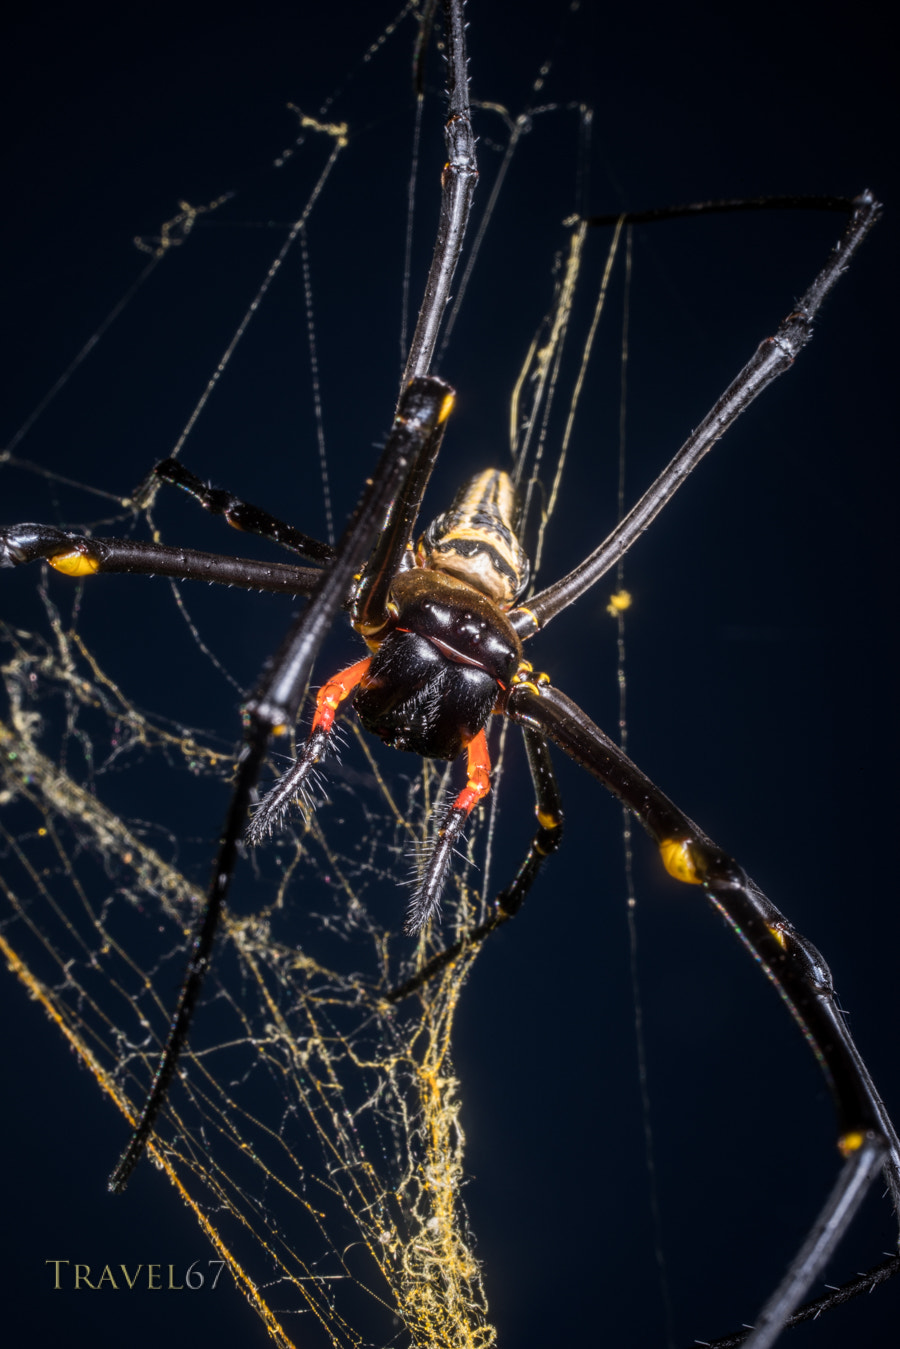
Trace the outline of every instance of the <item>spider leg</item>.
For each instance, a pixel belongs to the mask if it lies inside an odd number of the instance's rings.
[[[614,214],[596,215],[584,218],[584,223],[591,227],[607,227],[616,225],[645,224],[680,218],[712,214],[743,213],[762,210],[803,210],[839,212],[850,214],[856,205],[853,199],[828,195],[801,194],[797,195],[771,196],[706,201]]]
[[[337,611],[342,607],[363,562],[380,530],[389,506],[424,443],[441,434],[453,400],[447,385],[435,379],[416,379],[406,388],[383,454],[341,540],[333,562],[321,575],[309,604],[293,626],[274,661],[269,665],[245,711],[245,742],[206,898],[198,919],[185,977],[160,1061],[131,1138],[109,1181],[110,1191],[122,1192],[145,1146],[176,1069],[209,962],[220,913],[229,889],[250,802],[272,735],[285,733],[294,722],[317,652]]]
[[[773,336],[764,340],[742,370],[649,489],[598,548],[568,574],[508,614],[520,638],[530,638],[604,576],[632,546],[725,431],[769,384],[792,365],[795,358],[811,338],[813,323],[825,299],[847,267],[880,214],[880,207],[870,192],[864,192],[855,200],[853,214],[824,266],[800,301],[781,323]]]
[[[900,1210],[900,1142],[839,1010],[828,965],[811,942],[798,933],[739,866],[699,830],[572,701],[544,680],[523,675],[510,691],[506,714],[519,724],[549,738],[623,802],[657,844],[666,869],[679,881],[701,886],[713,907],[723,916],[780,993],[818,1059],[835,1102],[839,1127],[838,1148],[846,1160],[829,1198],[778,1290],[763,1309],[756,1329],[746,1342],[750,1349],[763,1349],[774,1341],[816,1275],[835,1248],[878,1169],[883,1168],[896,1208]]]
[[[832,1287],[828,1294],[804,1304],[784,1322],[786,1328],[816,1319],[824,1312],[841,1305],[864,1293],[871,1293],[877,1286],[900,1273],[900,1256],[892,1256],[873,1268],[836,1287]],[[707,1343],[706,1349],[737,1349],[747,1343],[750,1332],[746,1328]]]
[[[182,488],[212,515],[222,515],[233,528],[266,538],[311,560],[325,562],[332,560],[336,554],[334,548],[307,535],[260,508],[244,501],[225,490],[212,487],[198,478],[174,458],[168,458],[155,465],[152,472],[159,480]]]
[[[317,570],[229,557],[155,543],[123,539],[91,538],[44,525],[19,524],[0,531],[0,567],[19,565],[41,559],[66,575],[83,577],[102,572],[166,576],[181,580],[198,580],[275,593],[311,595],[321,573]],[[155,466],[150,476],[182,488],[212,514],[221,515],[236,529],[263,537],[314,561],[326,562],[334,559],[335,549],[304,534],[260,508],[243,501],[228,492],[205,484],[176,460],[170,457]]]
[[[496,897],[496,926],[517,913],[546,859],[558,850],[563,838],[564,817],[558,784],[547,744],[544,738],[528,727],[521,727],[535,795],[535,809],[538,825],[527,852],[511,884]]]
[[[527,852],[511,884],[497,896],[493,910],[487,918],[470,930],[460,939],[436,954],[404,982],[385,995],[388,1002],[394,1003],[401,1001],[422,987],[457,958],[464,949],[471,950],[496,929],[517,913],[546,858],[557,850],[562,840],[564,820],[559,790],[548,747],[543,737],[523,726],[523,735],[536,801],[535,812],[539,823]],[[443,876],[439,882],[438,895],[443,884]]]
[[[387,520],[362,574],[352,602],[352,624],[374,650],[392,617],[391,586],[397,574],[413,566],[413,536],[423,497],[439,450],[441,436],[424,439],[390,507]],[[369,663],[367,658],[335,676],[320,691],[310,736],[294,764],[260,803],[247,829],[247,841],[256,845],[275,830],[292,800],[298,795],[303,796],[304,787],[314,764],[327,753],[335,713],[340,705],[355,689],[368,671]],[[442,862],[441,876],[445,876],[453,845],[448,839],[446,846],[436,850]],[[462,826],[460,822],[453,831],[453,844],[458,838]],[[436,907],[439,890],[430,908]]]
[[[445,126],[446,163],[442,175],[441,210],[436,241],[422,305],[411,344],[401,387],[414,377],[426,374],[430,367],[440,326],[449,296],[451,283],[461,251],[477,177],[475,142],[470,116],[463,4],[458,0],[444,0],[444,27],[447,52],[447,80],[449,113]]]
[[[415,935],[439,910],[440,902],[452,856],[468,817],[472,810],[490,791],[490,762],[485,732],[481,729],[467,745],[467,783],[446,813],[429,845],[428,860],[424,875],[409,904],[404,930],[409,935]]]
[[[413,536],[423,497],[440,448],[440,437],[424,443],[390,509],[389,515],[371,558],[367,563],[355,595],[352,610],[352,625],[374,649],[390,618],[390,589],[397,573],[413,566]]]
[[[747,1349],[768,1349],[777,1339],[791,1314],[797,1308],[813,1280],[825,1264],[852,1220],[876,1175],[889,1166],[886,1140],[873,1132],[847,1158],[827,1200],[780,1284],[757,1316],[752,1334],[746,1340]]]
[[[166,576],[181,580],[195,580],[275,593],[306,595],[311,594],[322,574],[318,570],[232,557],[147,542],[124,539],[92,538],[41,524],[19,524],[0,531],[0,568],[22,565],[37,560],[45,560],[57,571],[73,577],[81,578],[100,573],[119,573]]]
[[[246,830],[246,841],[251,844],[259,843],[276,829],[292,801],[299,795],[306,802],[307,783],[316,763],[324,757],[332,741],[334,719],[341,703],[349,697],[368,671],[372,658],[366,658],[333,677],[320,690],[316,700],[316,710],[309,736],[296,761],[261,800]]]

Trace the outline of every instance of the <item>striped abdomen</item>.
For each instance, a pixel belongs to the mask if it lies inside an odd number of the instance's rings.
[[[531,566],[514,532],[517,503],[515,488],[508,474],[498,470],[486,470],[471,479],[458,493],[450,509],[435,519],[417,544],[419,565],[449,574],[468,583],[503,608],[511,606],[527,585]]]

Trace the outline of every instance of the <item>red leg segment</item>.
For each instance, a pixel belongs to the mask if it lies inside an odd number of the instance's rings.
[[[455,800],[453,809],[463,811],[466,816],[490,791],[490,761],[485,732],[483,728],[469,743],[467,750],[467,783]]]
[[[331,729],[339,706],[354,690],[365,676],[371,663],[371,657],[367,657],[337,674],[322,686],[316,698],[316,709],[313,720],[311,733],[320,728],[328,733]]]

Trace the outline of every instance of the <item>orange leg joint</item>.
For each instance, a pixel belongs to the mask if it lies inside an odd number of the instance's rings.
[[[327,732],[331,731],[336,714],[342,702],[346,700],[367,674],[371,661],[370,657],[362,660],[342,671],[321,687],[316,699],[316,708],[312,725],[312,731],[320,728]]]
[[[454,802],[453,809],[461,809],[467,816],[477,803],[485,797],[490,790],[490,762],[485,731],[482,729],[469,743],[468,748],[467,783]]]

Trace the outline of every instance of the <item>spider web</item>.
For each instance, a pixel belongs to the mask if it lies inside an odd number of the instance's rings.
[[[384,1001],[415,957],[399,932],[405,879],[441,790],[440,778],[358,739],[351,726],[341,762],[328,765],[318,811],[244,864],[155,1156],[276,1341],[303,1344],[491,1344],[496,1334],[464,1199],[473,1164],[463,1136],[490,1093],[470,1064],[464,1097],[455,1065],[483,1005],[462,960],[406,1007]],[[389,419],[400,349],[379,334],[398,331],[410,146],[408,22],[330,56],[345,78],[333,101],[285,112],[248,154],[234,125],[218,136],[185,205],[173,215],[172,192],[133,228],[149,254],[115,262],[127,296],[135,274],[153,270],[4,465],[14,517],[88,523],[98,535],[132,527],[123,501],[190,424],[183,457],[190,467],[324,537],[329,501],[320,482],[316,401],[321,398],[334,518],[340,527]],[[7,963],[119,1111],[141,1101],[178,987],[196,896],[203,890],[233,768],[240,698],[285,627],[285,605],[261,596],[194,594],[137,578],[102,578],[81,589],[53,576],[39,591],[26,572],[13,575],[4,663],[9,703],[4,718],[3,884],[9,907],[1,931]],[[497,252],[479,264],[442,370],[462,395],[427,517],[443,507],[467,469],[498,461],[509,398],[542,305],[548,306],[525,391],[553,364],[549,341],[573,233],[558,222],[575,204],[578,110],[564,106],[579,86],[570,73],[554,87],[552,66],[539,99],[558,106],[534,120],[501,196],[498,247],[524,217],[538,242],[502,292],[503,324],[483,301],[496,282]],[[578,919],[589,962],[542,953],[520,968],[518,988],[536,992],[534,1024],[518,1006],[482,1020],[477,1034],[496,1041],[520,1037],[542,1068],[533,1094],[565,1097],[568,1133],[554,1148],[582,1147],[586,1212],[595,1214],[605,1183],[589,1134],[610,1108],[595,1099],[609,1068],[596,1062],[595,1026],[615,1015],[596,984],[604,921]],[[502,820],[487,812],[458,862],[438,944],[477,919],[516,861],[529,809],[516,760],[497,794]],[[613,468],[603,487],[563,494],[565,548],[550,528],[543,574],[548,580],[587,551],[615,494]],[[150,523],[166,541],[271,557],[173,493],[156,498]],[[440,115],[439,74],[428,78],[431,127],[421,148],[411,296],[431,241]],[[614,330],[579,425],[589,427],[587,460],[615,441],[618,331]],[[607,709],[598,708],[598,661],[614,635],[607,620],[606,638],[579,636],[583,691],[567,672],[564,685],[607,725],[616,720],[611,654]],[[194,424],[190,417],[288,234],[307,206],[306,228],[269,288]],[[534,501],[549,502],[582,344],[573,338]],[[820,251],[803,236],[793,278],[761,319],[742,317],[740,357],[817,266]],[[736,363],[723,356],[682,412],[677,374],[663,377],[672,425],[683,428],[718,391]],[[477,96],[516,109],[553,42],[543,35],[533,63],[507,82],[476,81]],[[501,111],[481,110],[482,203],[510,132]],[[596,851],[564,886],[550,878],[548,906],[566,908],[603,845],[592,808],[583,826]],[[593,245],[593,276],[575,286],[579,332],[587,330],[606,245]],[[476,409],[477,324],[491,328],[492,370]],[[568,982],[594,990],[596,1023],[565,999]],[[353,654],[339,631],[318,669],[340,668]],[[581,1037],[592,1047],[574,1056],[576,1079],[561,1065],[564,1042]],[[350,139],[317,192],[338,140],[332,128],[346,118]],[[96,1170],[97,1191],[125,1133],[123,1121]],[[537,1225],[554,1221],[540,1196],[557,1174],[551,1167],[534,1197]],[[69,458],[43,456],[33,438],[39,425],[45,445],[74,445]],[[494,33],[485,34],[481,69],[499,70]],[[673,444],[670,428],[649,431],[662,463]],[[84,337],[100,331],[107,298],[95,301]],[[387,160],[398,160],[390,207],[384,204]],[[691,196],[681,184],[654,189],[654,200]],[[668,617],[656,615],[655,639],[675,640]],[[122,351],[135,377],[120,396]],[[600,433],[594,410],[603,399],[612,412]],[[494,1274],[502,1310],[507,1272]],[[830,1121],[820,1100],[824,1153]],[[711,1035],[692,1006],[682,1014]],[[300,125],[307,111],[328,131]],[[306,327],[316,335],[312,368]]]
[[[490,1344],[478,1269],[467,1246],[465,1218],[459,1204],[462,1140],[449,1039],[461,968],[423,999],[423,1014],[410,1023],[384,1004],[387,935],[375,926],[362,901],[369,878],[387,876],[401,849],[387,842],[388,822],[367,810],[368,822],[355,856],[335,857],[316,823],[280,850],[283,874],[271,907],[246,919],[227,918],[212,988],[216,1039],[199,1034],[152,1151],[279,1342],[291,1342],[279,1324],[308,1309],[332,1344],[384,1343],[393,1317],[401,1316],[415,1343]],[[4,891],[17,921],[5,925],[2,945],[10,967],[63,1033],[106,1094],[126,1113],[147,1087],[147,1052],[154,1054],[168,1011],[160,992],[170,963],[181,960],[196,890],[148,841],[140,825],[130,827],[37,745],[47,739],[48,719],[19,697],[38,666],[44,696],[64,701],[68,732],[100,745],[116,739],[116,752],[174,755],[197,777],[214,773],[223,756],[196,740],[158,727],[124,703],[53,615],[57,646],[18,647],[7,667],[14,732],[2,730],[7,790],[35,810],[42,824],[6,837]],[[297,884],[337,889],[339,901],[308,946],[280,940],[286,890]],[[364,1338],[341,1310],[341,1283],[369,1291],[368,1328]],[[370,948],[368,973],[347,973],[346,956],[361,960],[358,937]],[[108,731],[91,728],[82,708],[97,701]],[[345,960],[330,968],[325,955],[335,945]],[[381,979],[372,976],[372,953],[383,956]],[[241,1256],[249,1232],[261,1249]],[[312,1264],[300,1257],[302,1251],[319,1252]]]

